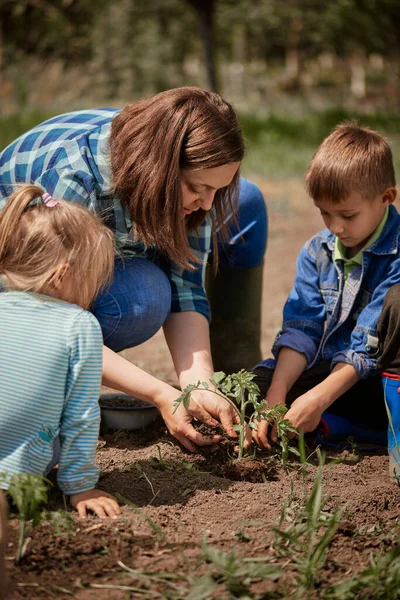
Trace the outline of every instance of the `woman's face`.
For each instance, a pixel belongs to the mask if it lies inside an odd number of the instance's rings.
[[[197,169],[185,168],[181,169],[181,184],[183,203],[183,210],[185,215],[190,215],[191,213],[200,209],[207,211],[211,209],[217,190],[229,186],[239,167],[240,162],[235,162],[217,167],[205,169]]]

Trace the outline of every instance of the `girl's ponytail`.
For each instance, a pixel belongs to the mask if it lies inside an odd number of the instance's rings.
[[[44,192],[40,187],[33,185],[21,185],[9,198],[5,206],[0,212],[0,271],[1,273],[2,262],[8,250],[9,243],[15,234],[15,230],[23,214],[34,199],[42,196]]]
[[[37,186],[28,184],[20,186],[10,197],[0,214],[0,291],[9,290],[41,293],[78,304],[87,309],[98,293],[108,282],[112,274],[114,262],[114,237],[111,231],[93,214],[78,204],[53,198]],[[62,283],[57,279],[60,268],[69,274],[64,278]]]

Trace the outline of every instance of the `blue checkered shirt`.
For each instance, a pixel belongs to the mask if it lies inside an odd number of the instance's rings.
[[[32,183],[40,186],[54,197],[83,204],[101,217],[103,221],[115,234],[118,254],[124,256],[138,256],[158,261],[157,249],[145,247],[135,235],[132,221],[128,210],[111,191],[111,175],[109,141],[112,118],[118,113],[118,109],[107,108],[78,111],[55,117],[35,127],[17,139],[0,154],[0,209],[17,183]],[[195,311],[201,313],[210,321],[210,310],[204,287],[206,266],[211,246],[212,219],[207,217],[197,231],[189,233],[189,243],[193,252],[201,261],[194,272],[183,270],[171,261],[162,260],[162,267],[170,280],[172,289],[171,312]]]

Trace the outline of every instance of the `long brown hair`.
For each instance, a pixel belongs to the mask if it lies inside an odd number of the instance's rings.
[[[206,211],[199,209],[184,220],[180,176],[180,168],[206,169],[242,161],[244,154],[244,143],[240,127],[233,107],[216,94],[196,87],[183,87],[162,92],[148,99],[144,99],[127,106],[113,119],[110,140],[112,173],[114,190],[119,198],[129,209],[137,234],[146,246],[156,245],[162,253],[182,267],[191,269],[198,260],[191,250],[188,241],[188,232],[196,229],[205,218]],[[236,213],[239,174],[237,173],[229,186],[217,191],[214,199],[215,219],[213,230],[213,242],[215,250],[215,229],[224,230],[224,221],[229,212]]]
[[[99,292],[108,282],[112,274],[114,265],[114,237],[111,231],[93,214],[79,204],[59,200],[55,206],[48,207],[40,200],[44,192],[40,187],[32,185],[21,185],[10,197],[0,213],[0,281],[7,289],[42,293],[75,303],[87,309]],[[68,285],[61,285],[59,290],[52,283],[57,268],[68,263]]]

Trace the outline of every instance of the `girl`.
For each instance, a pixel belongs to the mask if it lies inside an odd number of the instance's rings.
[[[7,489],[7,478],[16,473],[47,474],[53,465],[59,464],[57,479],[60,487],[82,517],[89,508],[100,517],[116,516],[120,511],[116,500],[108,494],[94,488],[98,480],[99,471],[94,461],[100,418],[98,399],[100,391],[102,362],[102,338],[100,326],[88,309],[92,301],[111,277],[114,260],[114,242],[112,233],[91,213],[77,204],[55,200],[37,186],[23,186],[13,194],[0,214],[0,285],[3,289],[0,300],[0,473],[7,475],[1,486]]]
[[[237,436],[233,429],[234,413],[226,402],[207,392],[193,393],[189,413],[182,407],[173,415],[173,407],[178,391],[137,368],[114,353],[145,342],[162,326],[182,388],[198,381],[207,381],[214,369],[211,356],[209,326],[210,308],[205,289],[206,266],[211,254],[216,268],[220,262],[220,273],[214,284],[213,342],[219,353],[217,368],[235,369],[255,364],[259,359],[261,281],[266,235],[266,214],[264,200],[258,188],[245,180],[240,181],[239,216],[235,231],[224,237],[227,222],[236,211],[235,195],[239,190],[239,167],[244,155],[242,134],[233,108],[218,95],[201,89],[188,87],[168,90],[148,99],[138,101],[122,110],[112,109],[83,110],[56,117],[36,127],[18,139],[0,154],[0,201],[9,194],[9,187],[19,181],[41,185],[50,194],[85,206],[104,217],[105,223],[115,234],[119,253],[111,286],[98,295],[91,309],[100,322],[104,339],[103,383],[154,404],[159,408],[170,431],[190,450],[196,451],[196,444],[213,443],[218,440],[202,437],[191,425],[192,416],[214,426],[219,420],[230,435]]]

